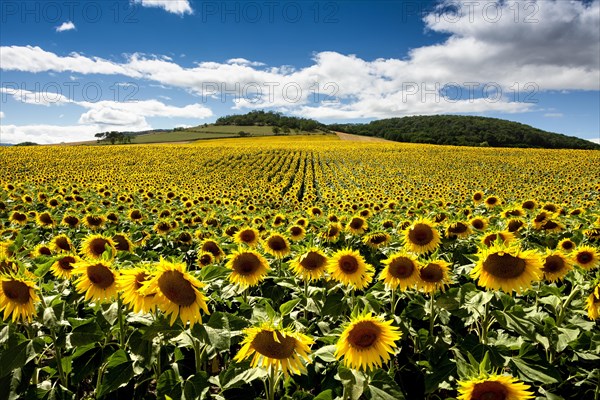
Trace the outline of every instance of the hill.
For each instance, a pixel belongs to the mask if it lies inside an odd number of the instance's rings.
[[[464,146],[522,147],[527,148],[574,149],[600,149],[600,145],[578,138],[545,131],[520,123],[494,118],[470,116],[444,115],[418,116],[378,120],[365,124],[332,124],[327,127],[332,130],[361,135],[377,137],[400,142],[421,143]]]
[[[317,121],[310,119],[287,116],[277,112],[267,112],[259,110],[240,115],[233,115],[217,118],[215,125],[251,126],[249,125],[278,127],[284,130],[292,131],[291,130],[308,132],[323,131],[328,131],[327,126]]]

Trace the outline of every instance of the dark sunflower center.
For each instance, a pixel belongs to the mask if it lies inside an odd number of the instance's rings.
[[[312,271],[320,268],[326,263],[326,258],[322,255],[316,252],[311,251],[305,255],[300,263],[303,269]]]
[[[509,232],[514,232],[520,229],[524,224],[524,222],[519,220],[511,220],[508,224],[508,228]]]
[[[63,270],[68,271],[72,270],[74,267],[71,265],[76,261],[74,257],[68,256],[61,258],[58,263],[60,268]]]
[[[277,338],[275,342],[273,331],[260,331],[255,337],[252,342],[252,346],[257,352],[266,357],[273,359],[286,359],[292,356],[296,347],[296,339],[289,336],[284,336],[277,330],[275,334]]]
[[[472,400],[505,400],[508,394],[507,390],[503,384],[499,382],[491,381],[487,381],[485,382],[479,383],[474,386],[473,391],[471,397]]]
[[[449,228],[449,232],[455,234],[460,234],[466,232],[468,228],[467,225],[464,224],[460,222],[454,224]]]
[[[189,306],[196,301],[196,293],[191,283],[184,278],[183,274],[179,271],[167,271],[162,274],[158,281],[159,287],[164,296],[168,298],[171,302],[184,307]]]
[[[546,218],[547,218],[545,214],[540,214],[536,216],[534,220],[535,222],[540,223],[546,220]]]
[[[302,234],[302,229],[300,227],[296,226],[295,226],[291,228],[290,231],[293,237],[294,236],[298,236]]]
[[[103,221],[102,220],[100,217],[94,216],[87,216],[86,219],[87,223],[91,226],[97,226],[101,225]]]
[[[134,286],[136,290],[138,290],[142,287],[144,282],[146,281],[147,275],[145,272],[139,272],[135,277],[135,281]]]
[[[168,231],[171,229],[171,225],[168,223],[164,222],[160,222],[157,226],[157,228],[158,230],[163,232]]]
[[[444,274],[441,266],[435,263],[429,263],[426,267],[420,270],[420,277],[423,281],[434,283],[443,281]]]
[[[493,254],[489,255],[483,263],[483,269],[490,274],[497,278],[504,279],[511,279],[516,278],[522,275],[526,268],[526,264],[525,260],[518,258],[506,253],[500,255],[498,252]]]
[[[492,205],[496,204],[498,200],[494,197],[491,197],[486,200],[486,202],[487,204]]]
[[[359,269],[359,265],[358,260],[354,257],[350,255],[346,255],[341,257],[338,263],[339,267],[343,272],[347,274],[351,274],[355,272]]]
[[[141,219],[142,216],[140,211],[136,210],[135,210],[131,212],[130,217],[133,219]]]
[[[482,197],[481,193],[477,193],[475,194],[474,194],[473,198],[475,201],[479,201],[483,198]]]
[[[47,247],[43,246],[38,249],[39,254],[44,255],[50,255],[52,254],[50,249]]]
[[[479,229],[483,229],[484,225],[484,222],[481,220],[473,220],[471,224],[474,228]]]
[[[268,239],[268,246],[271,250],[278,251],[284,250],[287,248],[285,240],[282,237],[278,236],[273,236]]]
[[[212,257],[208,254],[202,254],[199,260],[202,265],[207,265],[211,263],[212,261]]]
[[[240,233],[240,239],[244,242],[248,243],[253,242],[256,238],[256,236],[254,232],[250,230],[245,230]]]
[[[62,250],[68,251],[71,250],[71,247],[67,239],[63,237],[58,237],[55,242],[56,246]]]
[[[252,253],[242,253],[235,258],[233,265],[233,269],[239,274],[243,276],[251,275],[259,269],[260,265],[260,261],[256,255]]]
[[[566,250],[570,250],[573,249],[574,245],[574,243],[570,241],[565,241],[567,242],[563,242],[561,246],[562,246],[562,248]]]
[[[2,288],[5,296],[10,300],[19,304],[25,304],[29,302],[30,298],[29,287],[25,283],[15,280],[10,281],[2,281]]]
[[[122,235],[116,235],[113,237],[113,241],[114,239],[116,246],[114,247],[118,250],[123,251],[131,251],[129,243],[126,238]]]
[[[27,217],[26,216],[25,214],[21,213],[14,213],[13,215],[13,219],[15,219],[17,221],[25,221]]]
[[[579,252],[576,256],[578,263],[585,264],[591,262],[593,258],[593,254],[591,252],[585,251],[581,251],[583,252]]]
[[[378,339],[381,333],[381,329],[377,325],[370,321],[363,321],[356,324],[349,333],[348,337],[348,341],[353,347],[361,349],[366,349],[372,346]]]
[[[178,237],[179,241],[184,242],[189,242],[193,239],[192,238],[190,234],[186,232],[182,232]]]
[[[414,270],[414,265],[413,261],[406,257],[398,257],[393,260],[389,265],[389,273],[394,277],[399,279],[403,279],[407,278],[411,276]]]
[[[102,255],[105,250],[105,246],[110,243],[108,241],[102,238],[94,238],[90,243],[89,247],[91,251],[94,255],[98,257]]]
[[[40,215],[40,221],[45,224],[52,224],[53,222],[53,221],[50,215],[46,213],[44,213]]]
[[[559,256],[555,255],[551,255],[551,256],[546,257],[543,267],[543,271],[545,272],[549,272],[549,273],[561,271],[565,266],[564,260]]]
[[[419,223],[414,226],[409,232],[408,237],[410,241],[414,244],[422,246],[428,244],[432,241],[434,236],[433,231],[431,227],[425,224]]]
[[[115,280],[114,275],[107,267],[101,264],[97,264],[95,265],[91,265],[87,267],[87,274],[89,279],[95,286],[105,289],[109,287],[113,284]]]
[[[353,218],[351,222],[350,223],[350,227],[353,229],[361,229],[363,225],[364,221],[360,218]]]
[[[549,220],[543,225],[543,229],[545,230],[549,230],[557,228],[559,225],[553,221]]]
[[[334,237],[338,235],[339,231],[339,229],[335,226],[331,226],[328,228],[327,235],[329,237]]]
[[[73,216],[67,216],[64,218],[64,222],[69,225],[72,226],[76,225],[79,223],[79,219],[77,217]]]
[[[483,243],[488,247],[489,247],[498,239],[498,235],[502,241],[504,238],[502,234],[497,234],[493,233],[495,234],[491,234],[485,237]]]
[[[216,257],[220,255],[221,254],[221,250],[219,246],[214,242],[205,242],[200,250],[211,253],[212,255]]]
[[[522,205],[522,206],[524,209],[533,210],[531,209],[535,208],[535,203],[532,201],[525,201]]]
[[[384,243],[386,240],[386,236],[384,235],[374,235],[369,238],[369,242],[372,244],[376,245]]]

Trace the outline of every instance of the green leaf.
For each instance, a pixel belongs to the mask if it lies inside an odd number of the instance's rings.
[[[99,390],[97,396],[102,397],[114,391],[123,386],[127,385],[133,377],[133,364],[131,360],[129,360],[125,351],[120,349],[109,357],[104,374],[102,378],[102,382]]]
[[[331,389],[329,389],[324,391],[323,391],[313,398],[313,400],[332,400],[333,398]]]
[[[157,385],[157,396],[160,400],[169,396],[172,398],[179,399],[182,397],[181,379],[178,373],[172,369],[169,369],[161,374],[158,380]]]
[[[370,390],[372,400],[404,400],[405,398],[404,394],[401,389],[391,376],[381,369],[379,369],[374,374],[371,379],[369,386],[369,392]]]
[[[260,368],[252,368],[248,369],[240,374],[235,375],[234,378],[223,384],[223,390],[229,389],[241,386],[244,384],[249,383],[257,379],[265,379],[268,374],[264,369]]]
[[[283,316],[288,315],[302,299],[298,298],[286,302],[282,304],[279,308],[282,317]]]
[[[520,378],[526,382],[530,382],[547,384],[558,383],[561,379],[560,374],[552,367],[538,364],[528,363],[523,359],[514,357],[511,361],[517,371]]]
[[[32,340],[26,340],[14,346],[10,346],[0,354],[0,377],[7,376],[12,371],[17,368],[21,368],[36,356],[36,354]]]
[[[558,336],[558,340],[556,344],[556,350],[561,353],[570,343],[576,341],[579,335],[580,331],[579,329],[559,328],[558,329],[560,333]]]
[[[313,353],[313,357],[317,357],[324,361],[328,363],[330,362],[334,362],[337,360],[334,354],[336,350],[336,345],[329,345],[320,348]]]
[[[90,319],[85,323],[74,328],[70,335],[70,341],[72,346],[76,347],[98,342],[106,335],[94,319]]]

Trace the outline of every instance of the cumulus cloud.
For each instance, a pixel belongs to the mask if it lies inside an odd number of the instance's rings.
[[[600,144],[600,138],[594,138],[590,139],[587,139],[590,141],[595,143]]]
[[[189,0],[134,0],[135,3],[139,4],[144,7],[150,7],[161,8],[170,13],[173,13],[182,16],[185,14],[192,14],[193,10],[190,4]]]
[[[75,24],[73,22],[69,21],[68,21],[66,22],[65,22],[55,28],[56,32],[62,32],[66,31],[75,30],[76,28]]]
[[[600,0],[590,2],[551,0],[504,1],[482,0],[476,2],[465,0],[443,0],[441,5],[423,18],[428,30],[448,35],[441,43],[412,49],[405,58],[394,58],[367,60],[354,55],[330,51],[315,53],[311,65],[297,69],[291,66],[270,66],[243,58],[232,58],[223,63],[208,61],[200,62],[191,67],[183,67],[168,57],[135,53],[120,62],[74,54],[62,56],[31,46],[13,46],[1,47],[4,70],[120,75],[149,81],[153,84],[181,88],[202,98],[202,102],[215,99],[232,104],[234,109],[272,108],[316,118],[380,118],[405,115],[443,113],[527,112],[535,109],[534,101],[538,92],[552,90],[597,90],[600,85],[600,42],[596,39],[600,26]],[[182,112],[202,113],[201,107]]]

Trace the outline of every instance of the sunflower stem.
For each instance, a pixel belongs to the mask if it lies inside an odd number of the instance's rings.
[[[556,321],[556,326],[558,329],[562,323],[566,315],[566,311],[572,301],[579,292],[579,288],[574,286],[570,294],[561,307],[559,314]]]
[[[269,370],[268,383],[266,388],[267,390],[266,396],[267,400],[274,400],[275,398],[275,393],[277,376],[276,375],[276,370],[274,366],[271,366]]]
[[[62,362],[62,357],[61,350],[57,343],[57,339],[54,327],[50,327],[50,336],[54,350],[55,357],[57,365],[57,370],[59,375],[59,379],[62,385],[66,388],[68,388],[68,377],[65,373],[63,369]],[[40,290],[39,297],[42,305],[45,310],[48,306],[43,295]]]
[[[429,331],[430,337],[434,338],[433,337],[434,327],[435,316],[434,311],[435,302],[434,301],[435,292],[431,292],[430,305],[430,310]]]
[[[489,301],[485,303],[484,307],[484,311],[483,320],[481,328],[481,343],[485,345],[487,344],[488,340],[488,331],[489,325],[490,325],[488,320],[489,314]]]
[[[119,338],[120,346],[123,350],[125,347],[125,334],[123,318],[123,313],[122,309],[123,305],[122,299],[120,294],[118,294],[117,300],[118,314],[119,334]]]
[[[395,289],[391,289],[391,314],[394,315],[395,315],[396,302]]]

